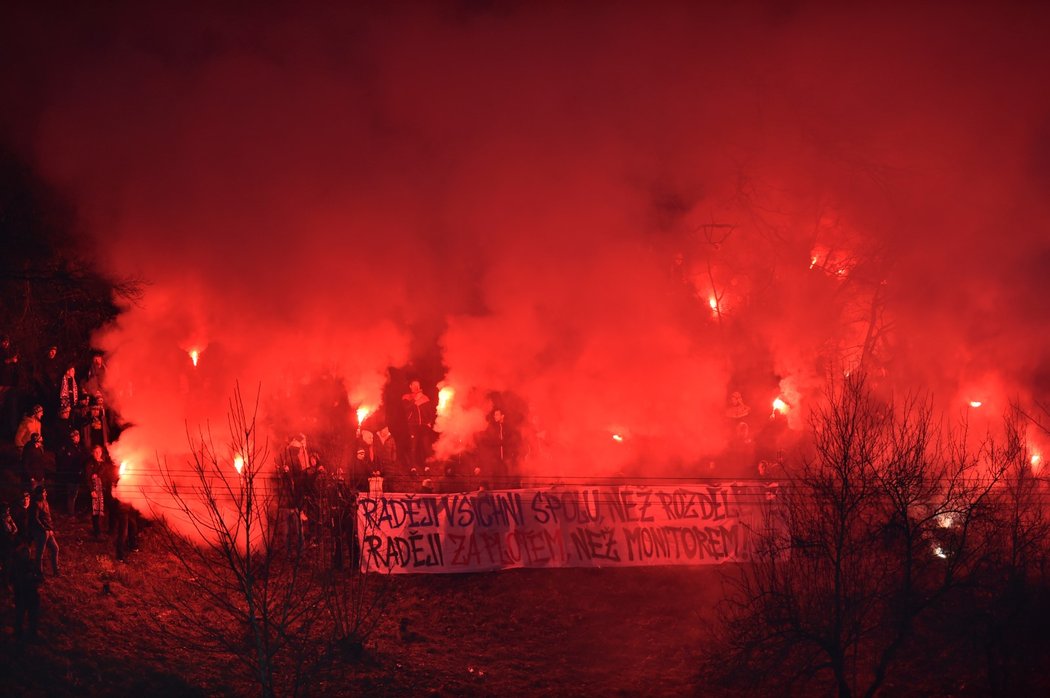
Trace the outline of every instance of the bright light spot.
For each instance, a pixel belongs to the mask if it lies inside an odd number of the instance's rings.
[[[439,389],[437,410],[438,414],[443,415],[447,414],[448,408],[455,394],[454,389],[450,386],[445,386]]]
[[[188,352],[191,359],[193,365],[195,368],[198,364],[200,353],[198,349],[192,349]]]
[[[977,408],[981,407],[983,403],[980,401],[975,401],[977,400],[973,401],[970,401],[969,406],[972,408]]]
[[[1033,454],[1030,459],[1030,463],[1033,468],[1038,468],[1041,462],[1041,454]]]
[[[773,411],[781,414],[785,414],[788,410],[788,405],[782,398],[778,397],[773,400],[772,405]]]
[[[942,528],[951,528],[955,523],[955,515],[952,513],[944,513],[936,517],[937,524]]]
[[[612,438],[614,441],[622,443],[624,441],[624,437],[622,435],[618,434],[614,434],[613,433]]]
[[[720,309],[718,299],[713,295],[708,298],[708,304],[712,312],[712,317],[718,318],[720,314]]]
[[[357,408],[356,412],[357,422],[360,426],[364,421],[372,412],[372,408],[362,405]]]
[[[233,459],[233,464],[238,474],[242,473],[244,462],[242,455],[236,454]]]
[[[127,461],[121,461],[118,470],[119,476],[123,476],[126,474],[128,465]]]
[[[813,269],[816,265],[818,261],[819,257],[815,255],[811,257],[811,263],[809,267],[809,269]]]
[[[933,554],[942,559],[947,559],[948,555],[941,546],[933,545]]]

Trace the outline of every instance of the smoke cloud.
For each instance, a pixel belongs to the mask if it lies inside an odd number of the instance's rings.
[[[113,7],[60,13],[21,7],[4,29],[5,87],[15,106],[0,122],[9,141],[76,202],[86,238],[108,270],[147,278],[146,296],[96,339],[110,355],[110,384],[121,412],[136,425],[120,443],[132,452],[185,452],[185,423],[220,422],[234,382],[262,386],[264,409],[287,429],[310,428],[338,400],[306,389],[319,374],[341,380],[349,405],[380,403],[390,367],[444,366],[440,380],[457,391],[437,448],[445,455],[467,447],[493,404],[513,404],[530,437],[529,470],[536,474],[685,473],[726,444],[725,399],[736,389],[760,416],[779,395],[791,406],[794,427],[828,376],[864,365],[884,383],[927,391],[952,410],[975,398],[1001,413],[1010,398],[1045,395],[1050,329],[1043,320],[1049,256],[1050,94],[1045,90],[1047,10],[1035,7],[824,7],[817,3],[558,5],[460,2],[439,5],[232,11],[211,4]]]

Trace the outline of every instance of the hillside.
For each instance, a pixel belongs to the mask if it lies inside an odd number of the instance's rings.
[[[316,681],[323,694],[404,695],[578,694],[583,695],[678,695],[692,693],[703,639],[703,619],[710,617],[719,587],[714,568],[519,570],[488,574],[394,576],[370,580],[386,586],[384,609],[363,657]],[[157,530],[147,527],[140,536],[141,549],[122,563],[114,562],[111,540],[93,540],[88,522],[58,516],[62,577],[47,576],[41,591],[43,609],[40,636],[36,643],[16,643],[8,621],[0,638],[0,659],[7,695],[41,696],[88,695],[250,695],[255,689],[229,656],[196,654],[172,645],[156,629],[168,613],[161,599],[181,589],[179,563],[157,544]],[[9,598],[4,600],[8,619],[12,613]]]

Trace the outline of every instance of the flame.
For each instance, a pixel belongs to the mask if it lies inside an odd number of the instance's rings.
[[[454,389],[450,386],[445,386],[440,388],[438,396],[438,404],[436,409],[438,414],[443,416],[447,414],[448,409],[455,394]]]
[[[624,441],[624,437],[617,433],[612,434],[612,439],[617,442],[621,443]]]
[[[981,407],[983,403],[981,401],[975,400],[969,402],[969,406],[972,408],[977,408]]]
[[[932,546],[933,554],[942,559],[947,559],[948,555],[941,546],[936,545]]]
[[[810,255],[810,264],[809,268],[812,269],[819,265],[823,267],[824,265],[824,260],[829,256],[829,251],[827,247],[823,245],[817,245],[812,248]]]
[[[241,474],[243,469],[244,464],[244,460],[241,454],[236,454],[233,459],[233,464],[238,474]]]
[[[788,404],[780,397],[778,397],[773,400],[772,404],[773,412],[775,413],[786,414],[788,410]]]
[[[371,407],[362,405],[357,408],[356,412],[357,422],[359,427],[364,421],[373,411]]]
[[[712,317],[718,317],[720,313],[719,303],[717,298],[713,295],[708,298],[708,304],[712,312]]]
[[[119,476],[123,477],[126,473],[128,468],[128,464],[126,460],[122,460],[119,465],[118,472]]]
[[[198,349],[191,349],[188,353],[191,359],[193,365],[195,368],[198,364],[200,353]]]
[[[1033,469],[1039,468],[1041,461],[1041,455],[1037,453],[1032,455],[1030,459],[1030,463]]]

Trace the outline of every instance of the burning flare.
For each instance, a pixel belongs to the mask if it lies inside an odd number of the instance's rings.
[[[621,443],[624,441],[624,437],[618,433],[614,433],[613,435],[612,433],[612,439],[617,442]]]
[[[123,477],[127,473],[128,465],[127,460],[120,462],[118,470],[119,477]]]
[[[788,404],[780,397],[778,397],[773,400],[772,404],[773,414],[779,413],[782,414],[786,414],[789,408]]]
[[[244,464],[244,460],[241,454],[236,454],[233,459],[233,464],[238,474],[241,474],[243,469]]]
[[[972,408],[977,408],[981,407],[983,403],[980,401],[975,400],[969,402],[969,406]]]
[[[436,408],[437,414],[441,416],[447,416],[449,407],[455,394],[454,389],[450,386],[445,386],[440,388],[438,396],[438,404]]]
[[[360,405],[356,411],[356,415],[358,426],[362,425],[364,421],[371,413],[373,411],[372,408],[364,405]]]
[[[198,349],[191,349],[188,353],[191,359],[193,366],[197,367],[199,359],[200,353]]]

